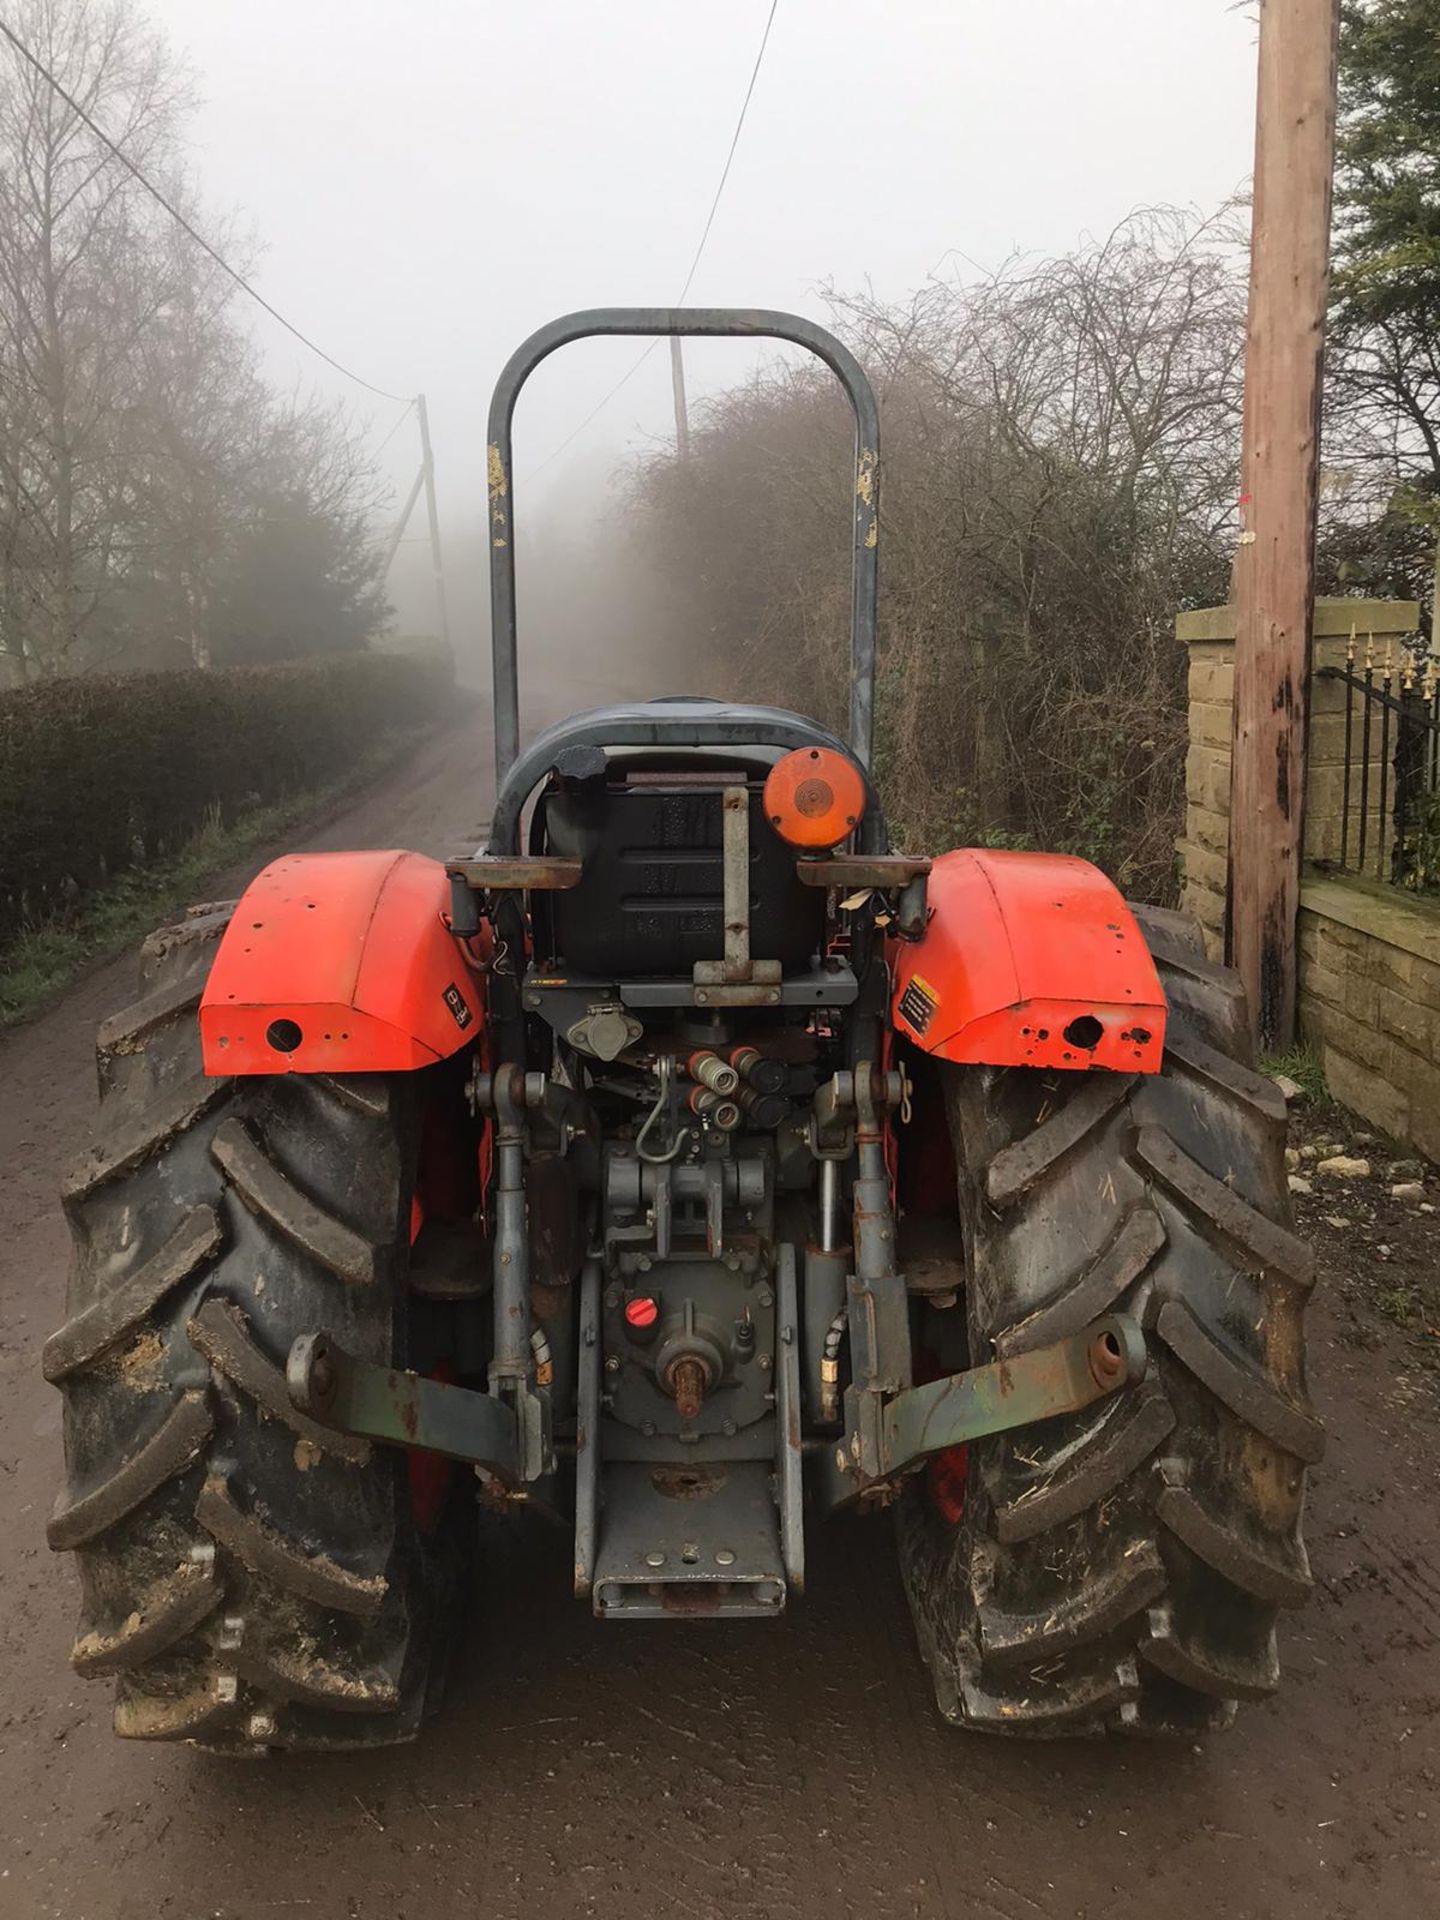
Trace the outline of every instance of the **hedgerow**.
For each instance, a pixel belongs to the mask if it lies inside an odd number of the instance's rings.
[[[68,678],[0,694],[0,942],[60,914],[123,872],[169,856],[203,829],[333,782],[383,737],[438,719],[455,696],[449,661],[366,653],[256,668]]]

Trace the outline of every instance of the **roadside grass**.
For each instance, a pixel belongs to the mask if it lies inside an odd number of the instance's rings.
[[[1262,1056],[1259,1069],[1270,1077],[1287,1077],[1299,1087],[1306,1100],[1317,1105],[1328,1101],[1329,1093],[1319,1052],[1312,1043],[1301,1041],[1285,1051]]]
[[[419,727],[391,737],[362,756],[341,779],[247,812],[225,825],[216,813],[186,844],[171,855],[118,876],[65,919],[31,927],[0,951],[0,1032],[36,1015],[88,968],[112,957],[202,895],[207,882],[257,847],[278,838],[295,825],[324,817],[404,760],[433,730]]]

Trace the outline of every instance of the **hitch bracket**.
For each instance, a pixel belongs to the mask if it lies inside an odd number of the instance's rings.
[[[291,1347],[286,1370],[287,1389],[292,1405],[315,1421],[338,1431],[405,1448],[435,1453],[479,1467],[510,1486],[520,1481],[520,1438],[515,1411],[494,1395],[436,1381],[411,1372],[388,1369],[356,1358],[321,1331],[300,1336]]]
[[[1112,1313],[1075,1335],[1036,1350],[909,1389],[888,1400],[881,1414],[879,1445],[882,1477],[900,1474],[929,1456],[956,1445],[1079,1410],[1108,1395],[1138,1385],[1147,1368],[1146,1344],[1139,1324],[1127,1315]]]

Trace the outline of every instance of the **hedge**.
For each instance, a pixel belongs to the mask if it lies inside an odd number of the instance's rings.
[[[334,781],[376,739],[438,720],[455,698],[449,659],[357,654],[267,667],[83,677],[50,682],[0,694],[0,943],[56,915],[110,876],[177,850],[209,821],[229,822],[248,810]]]

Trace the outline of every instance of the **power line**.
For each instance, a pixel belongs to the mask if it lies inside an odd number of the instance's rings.
[[[306,348],[354,383],[381,398],[401,402],[405,397],[379,388],[348,369],[288,320],[196,230],[170,199],[157,188],[4,21],[0,19],[0,34],[86,125],[105,148],[223,272]]]
[[[659,344],[658,339],[652,339],[625,373],[607,392],[570,434],[535,467],[521,478],[528,483],[549,467],[588,427],[630,381]]]
[[[720,178],[692,261],[676,305],[682,305],[690,289],[713,224],[727,182],[765,54],[778,6],[778,0],[772,0],[755,61]]]
[[[415,404],[414,398],[406,402],[401,412],[397,417],[373,454],[372,458],[377,461],[395,435],[408,417]]]
[[[722,171],[693,257],[678,299],[672,305],[682,306],[691,287],[707,242],[727,183],[764,58],[780,0],[772,0],[766,22]],[[648,344],[629,368],[579,424],[540,464],[523,477],[528,482],[549,466],[578,438],[629,382],[660,343],[656,338]]]

